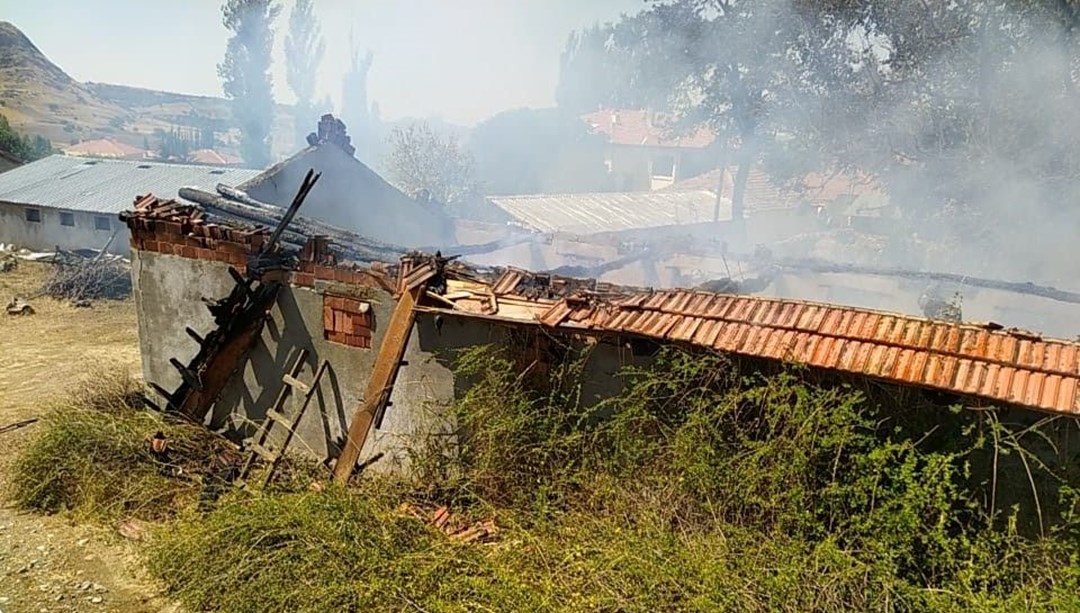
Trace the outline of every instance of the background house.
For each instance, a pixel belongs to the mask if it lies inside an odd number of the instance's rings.
[[[648,110],[602,110],[582,116],[593,133],[604,135],[608,140],[605,158],[608,170],[614,177],[614,183],[620,191],[644,191],[661,189],[681,180],[705,172],[716,163],[716,155],[710,150],[715,138],[707,129],[699,128],[686,135],[680,134],[671,124],[666,115]]]
[[[441,205],[413,199],[401,192],[356,158],[341,125],[336,130],[327,131],[327,124],[333,126],[336,120],[324,118],[320,133],[309,137],[310,146],[243,183],[234,186],[256,200],[285,208],[290,204],[307,172],[312,169],[323,174],[303,205],[303,214],[348,229],[375,240],[410,247],[449,245],[453,243],[453,229],[450,218]]]
[[[187,156],[187,161],[194,164],[225,166],[230,166],[239,167],[243,165],[243,160],[236,156],[211,149],[199,149],[190,152]]]
[[[131,208],[133,195],[150,193],[175,196],[180,188],[190,186],[213,190],[218,183],[234,184],[244,182],[260,173],[256,170],[168,164],[138,161],[91,159],[61,155],[53,155],[0,174],[0,241],[36,250],[67,249],[101,249],[116,232],[108,250],[122,255],[129,251],[128,229],[117,219],[120,212]]]
[[[564,273],[603,277],[602,269],[613,275],[604,279],[639,285],[657,285],[660,280],[653,267],[651,245],[658,244],[712,241],[724,234],[731,218],[730,203],[721,202],[718,209],[716,195],[708,190],[688,191],[615,192],[494,196],[488,198],[487,203],[492,212],[485,216],[488,221],[458,221],[456,238],[459,244],[475,244],[498,240],[507,240],[508,246],[486,253],[469,255],[473,263],[495,266],[511,265],[539,270],[562,269]],[[527,234],[530,240],[512,241],[507,239]]]
[[[149,151],[110,139],[96,139],[82,142],[63,148],[62,152],[66,155],[99,158],[126,159],[133,160],[146,159],[150,157]]]

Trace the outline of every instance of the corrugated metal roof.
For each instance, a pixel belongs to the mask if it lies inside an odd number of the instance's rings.
[[[96,160],[60,155],[53,155],[0,174],[0,201],[62,209],[108,213],[117,213],[131,208],[135,196],[150,193],[164,197],[175,197],[180,187],[196,187],[213,192],[217,184],[238,185],[260,174],[260,170],[169,164],[142,161]]]
[[[657,227],[713,222],[717,199],[713,192],[701,190],[697,191],[677,191],[518,195],[489,197],[490,201],[523,224],[541,232],[583,235]],[[720,221],[726,221],[731,219],[730,202],[721,200]]]

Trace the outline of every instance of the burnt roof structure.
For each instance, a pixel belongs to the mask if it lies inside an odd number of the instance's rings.
[[[422,295],[414,310],[594,336],[614,335],[644,338],[761,359],[802,364],[827,371],[940,391],[974,403],[1011,405],[1069,416],[1080,415],[1080,343],[1051,339],[1021,330],[929,319],[827,304],[685,290],[656,291],[515,269],[484,271],[457,261],[437,270],[442,281],[438,291]],[[256,233],[209,224],[198,212],[146,196],[134,212],[126,215],[136,248],[198,258],[224,248],[258,254]],[[410,253],[396,263],[376,263],[366,267],[342,267],[321,257],[308,267],[280,273],[282,281],[307,286],[319,278],[405,290],[413,280],[434,276],[432,266],[447,259]],[[323,251],[314,237],[316,247],[308,252]],[[162,241],[161,231],[173,237]]]

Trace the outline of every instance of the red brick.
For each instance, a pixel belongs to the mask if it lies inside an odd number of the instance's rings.
[[[197,258],[203,260],[213,260],[213,254],[210,250],[205,248],[197,249]]]
[[[147,251],[156,252],[160,250],[159,243],[155,240],[145,240],[145,238],[142,242],[143,244],[142,249]]]
[[[315,276],[314,273],[300,272],[293,275],[295,284],[307,287],[314,287]]]
[[[316,279],[323,280],[334,280],[334,269],[326,267],[320,266],[316,266],[314,272]]]
[[[184,245],[181,251],[181,255],[186,258],[195,259],[198,257],[198,249],[192,246]]]
[[[313,262],[303,261],[299,263],[299,271],[306,273],[312,274],[314,279],[315,266]]]
[[[334,281],[342,283],[352,283],[352,273],[350,270],[338,268],[334,268]]]

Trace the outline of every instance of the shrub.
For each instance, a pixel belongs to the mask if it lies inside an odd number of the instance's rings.
[[[44,513],[71,511],[89,518],[107,520],[128,517],[147,519],[166,519],[197,500],[207,477],[213,475],[220,455],[229,451],[222,441],[198,425],[176,421],[143,406],[141,386],[128,376],[98,372],[86,383],[73,389],[68,400],[51,409],[43,418],[36,434],[14,463],[9,495],[17,507]],[[158,456],[151,452],[149,438],[162,432],[169,448],[166,455]]]

